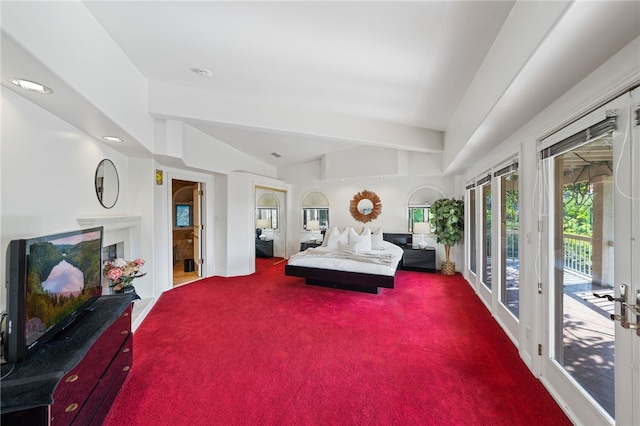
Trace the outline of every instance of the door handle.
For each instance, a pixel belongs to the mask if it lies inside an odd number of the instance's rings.
[[[600,298],[605,298],[610,301],[619,302],[621,311],[620,310],[620,315],[611,314],[610,318],[615,321],[620,321],[622,327],[628,329],[635,329],[638,336],[640,336],[640,290],[637,291],[635,295],[635,300],[628,301],[627,296],[633,297],[628,290],[628,285],[623,283],[624,284],[620,284],[620,297],[615,298],[610,295],[600,295],[596,293],[593,293],[594,296]],[[635,316],[635,322],[628,322],[628,316],[629,312],[633,316]]]
[[[619,302],[625,302],[625,301],[624,297],[620,296],[622,297],[614,298],[613,296],[609,295],[601,295],[594,292],[593,295],[594,296],[600,298],[605,298],[610,301]]]

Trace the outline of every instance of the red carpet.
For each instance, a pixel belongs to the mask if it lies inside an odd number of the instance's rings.
[[[134,366],[104,425],[521,425],[567,425],[571,424],[538,380],[534,378],[518,356],[517,351],[461,277],[399,271],[396,288],[373,295],[303,285],[302,278],[284,277],[284,262],[247,277],[206,279],[165,292],[134,335]]]
[[[256,272],[257,272],[263,269],[267,268],[284,261],[285,260],[281,257],[261,258],[256,257],[255,262],[255,268]]]

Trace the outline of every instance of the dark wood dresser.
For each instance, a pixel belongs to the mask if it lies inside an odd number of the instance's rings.
[[[15,365],[14,369],[2,382],[2,425],[98,425],[102,423],[132,366],[133,356],[133,343],[131,331],[131,295],[114,295],[101,297],[92,306],[93,311],[70,332],[66,338],[47,343],[43,349],[26,360]]]

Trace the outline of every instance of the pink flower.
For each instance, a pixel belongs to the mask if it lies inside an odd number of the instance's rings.
[[[114,281],[118,279],[123,275],[123,271],[122,270],[117,268],[112,268],[114,269],[110,269],[107,273],[107,278]]]
[[[146,273],[140,273],[140,267],[145,264],[144,260],[139,258],[132,261],[128,261],[122,258],[118,258],[105,262],[103,268],[103,275],[107,278],[112,281],[112,285],[115,290],[119,290],[123,287],[131,285],[133,280],[146,275]]]

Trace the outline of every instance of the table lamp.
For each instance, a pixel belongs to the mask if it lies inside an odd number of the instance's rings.
[[[319,221],[317,220],[310,220],[308,221],[307,222],[306,229],[311,232],[310,242],[311,241],[315,241],[319,238],[316,234],[316,232],[320,230]]]
[[[259,238],[262,240],[264,240],[266,239],[266,235],[264,233],[264,229],[268,228],[270,225],[270,224],[269,220],[263,219],[258,219],[257,222],[257,228],[261,229],[261,234]]]
[[[427,247],[427,243],[424,240],[424,234],[430,233],[431,229],[429,223],[425,222],[415,222],[413,225],[413,233],[416,234],[420,234],[421,236],[421,241],[417,243],[418,248],[420,249],[424,249]]]

